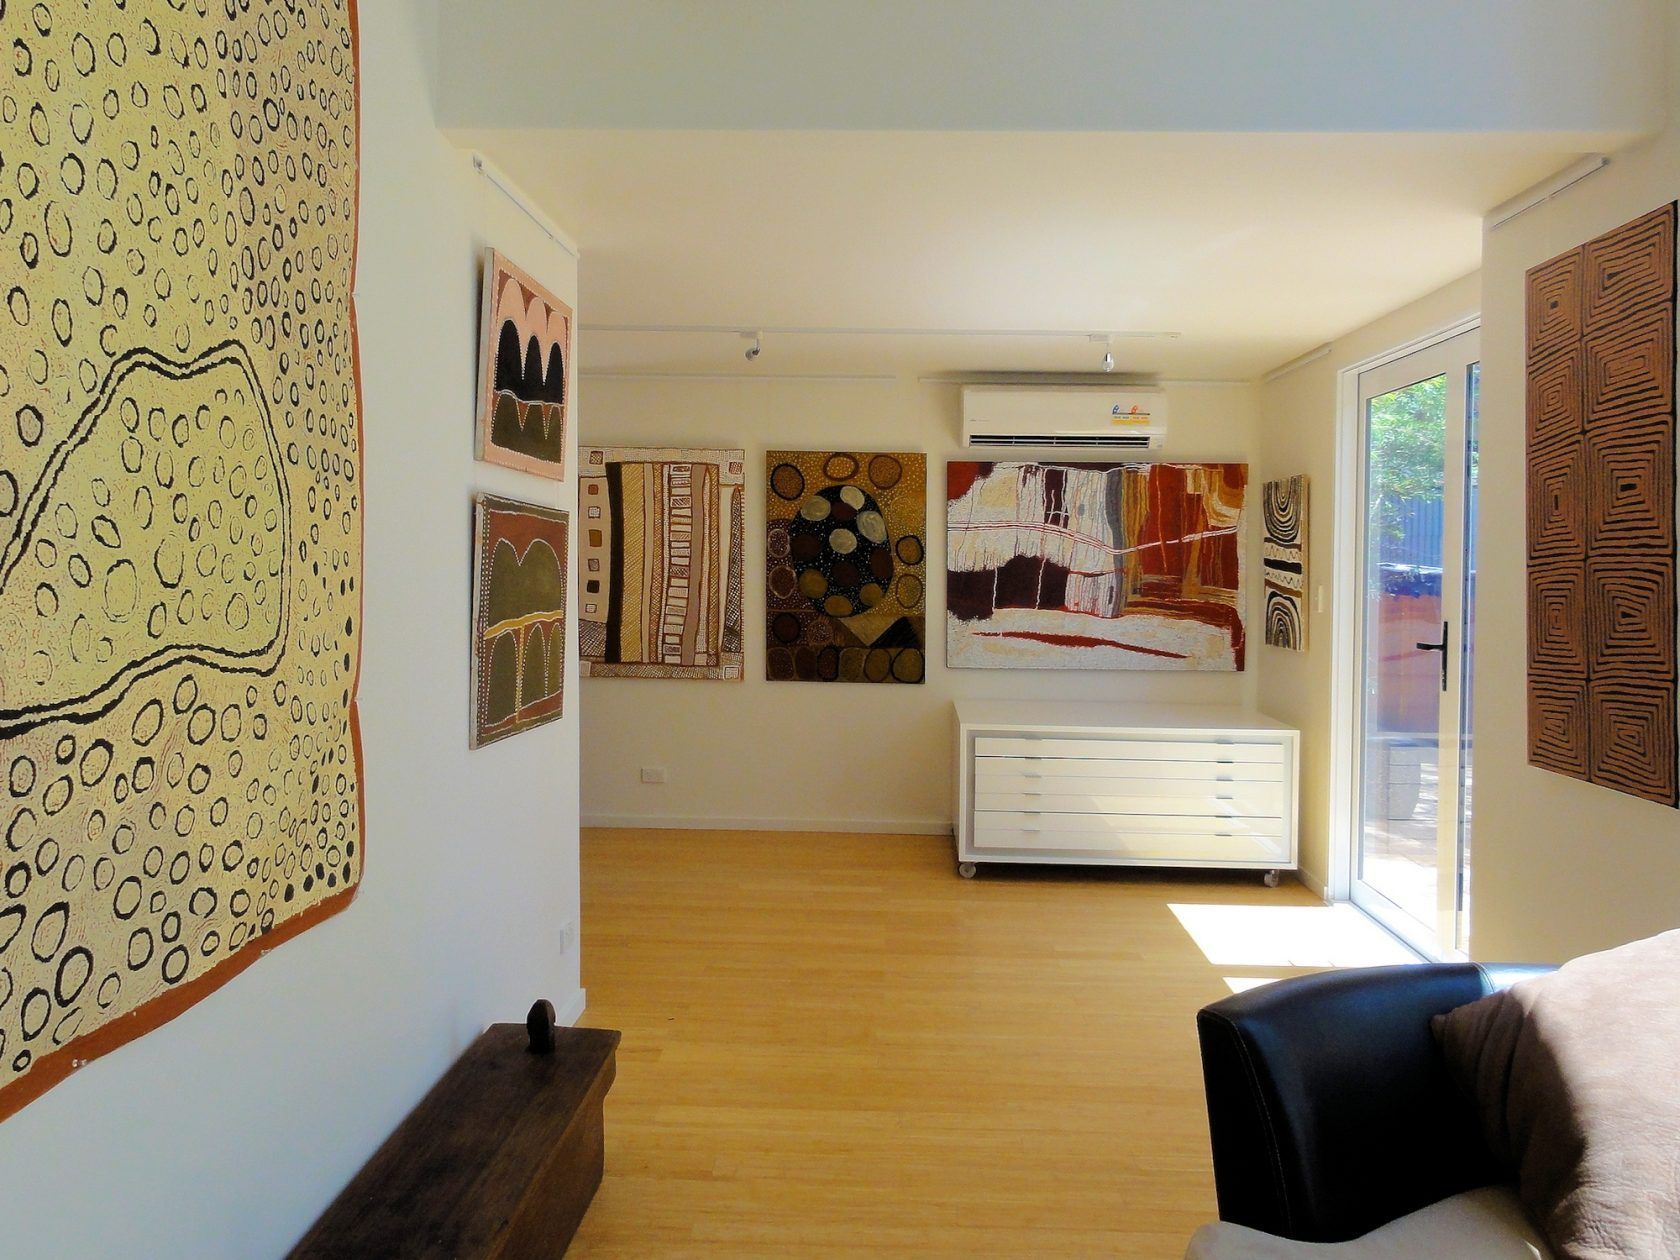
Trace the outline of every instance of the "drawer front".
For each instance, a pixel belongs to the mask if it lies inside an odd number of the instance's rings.
[[[1045,780],[1026,780],[1022,786],[976,785],[974,808],[978,812],[1010,811],[1113,815],[1170,815],[1224,818],[1282,818],[1286,803],[1285,787],[1275,784],[1227,784],[1218,792],[1194,791],[1196,785],[1174,780],[1158,783],[1137,782],[1102,785],[1100,780]]]
[[[1197,762],[1217,764],[1281,764],[1285,758],[1283,744],[1274,741],[1254,742],[1210,739],[1203,741],[1176,739],[1085,739],[977,736],[974,741],[976,759],[995,758],[1068,759],[1106,761],[1146,761]]]
[[[1246,863],[1287,865],[1290,859],[1288,842],[1281,836],[1250,834],[1219,828],[1177,831],[1147,830],[1141,829],[1121,832],[1105,827],[1089,830],[1035,828],[1006,824],[1007,814],[988,814],[975,817],[974,842],[976,850],[1053,854],[1100,855],[1125,860],[1194,863]]]
[[[976,757],[973,763],[973,779],[976,790],[1012,790],[1037,782],[1065,785],[1068,791],[1094,790],[1093,785],[1102,784],[1101,790],[1136,791],[1167,781],[1182,784],[1166,794],[1212,790],[1217,784],[1285,784],[1287,768],[1280,762],[1147,761],[1143,760],[1049,759],[1022,757]]]
[[[1243,818],[1217,819],[1205,816],[1143,815],[1119,815],[1023,811],[993,811],[975,814],[976,829],[983,824],[1016,831],[1097,835],[1122,835],[1133,832],[1184,833],[1231,832],[1237,834],[1282,837],[1287,830],[1281,818]]]

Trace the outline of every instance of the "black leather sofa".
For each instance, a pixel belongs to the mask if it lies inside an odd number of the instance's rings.
[[[1438,964],[1345,970],[1281,981],[1210,1004],[1197,1014],[1220,1219],[1305,1243],[1351,1240],[1417,1209],[1501,1178],[1479,1134],[1475,1111],[1451,1080],[1430,1028],[1430,1018],[1549,968]]]

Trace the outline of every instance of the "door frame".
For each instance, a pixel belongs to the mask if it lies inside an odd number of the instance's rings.
[[[1364,419],[1358,378],[1363,374],[1482,327],[1480,313],[1459,318],[1405,343],[1340,368],[1337,379],[1334,518],[1338,526],[1334,535],[1331,697],[1331,782],[1328,895],[1331,901],[1351,901],[1358,813],[1360,757],[1359,725],[1362,708],[1363,606],[1361,583],[1366,535],[1363,498],[1364,454]],[[1451,942],[1442,942],[1441,958],[1462,957]]]

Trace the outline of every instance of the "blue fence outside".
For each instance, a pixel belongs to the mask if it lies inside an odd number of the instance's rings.
[[[1378,562],[1382,565],[1412,566],[1439,569],[1442,563],[1444,514],[1443,500],[1439,496],[1426,499],[1410,499],[1393,502],[1385,513],[1385,526],[1378,531]]]

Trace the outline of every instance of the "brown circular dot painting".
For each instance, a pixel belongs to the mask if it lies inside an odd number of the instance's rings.
[[[914,453],[801,452],[779,451],[767,453],[769,562],[767,622],[771,643],[786,643],[795,650],[768,663],[768,677],[779,681],[922,682],[925,639],[925,456]],[[795,639],[784,638],[797,627]]]

